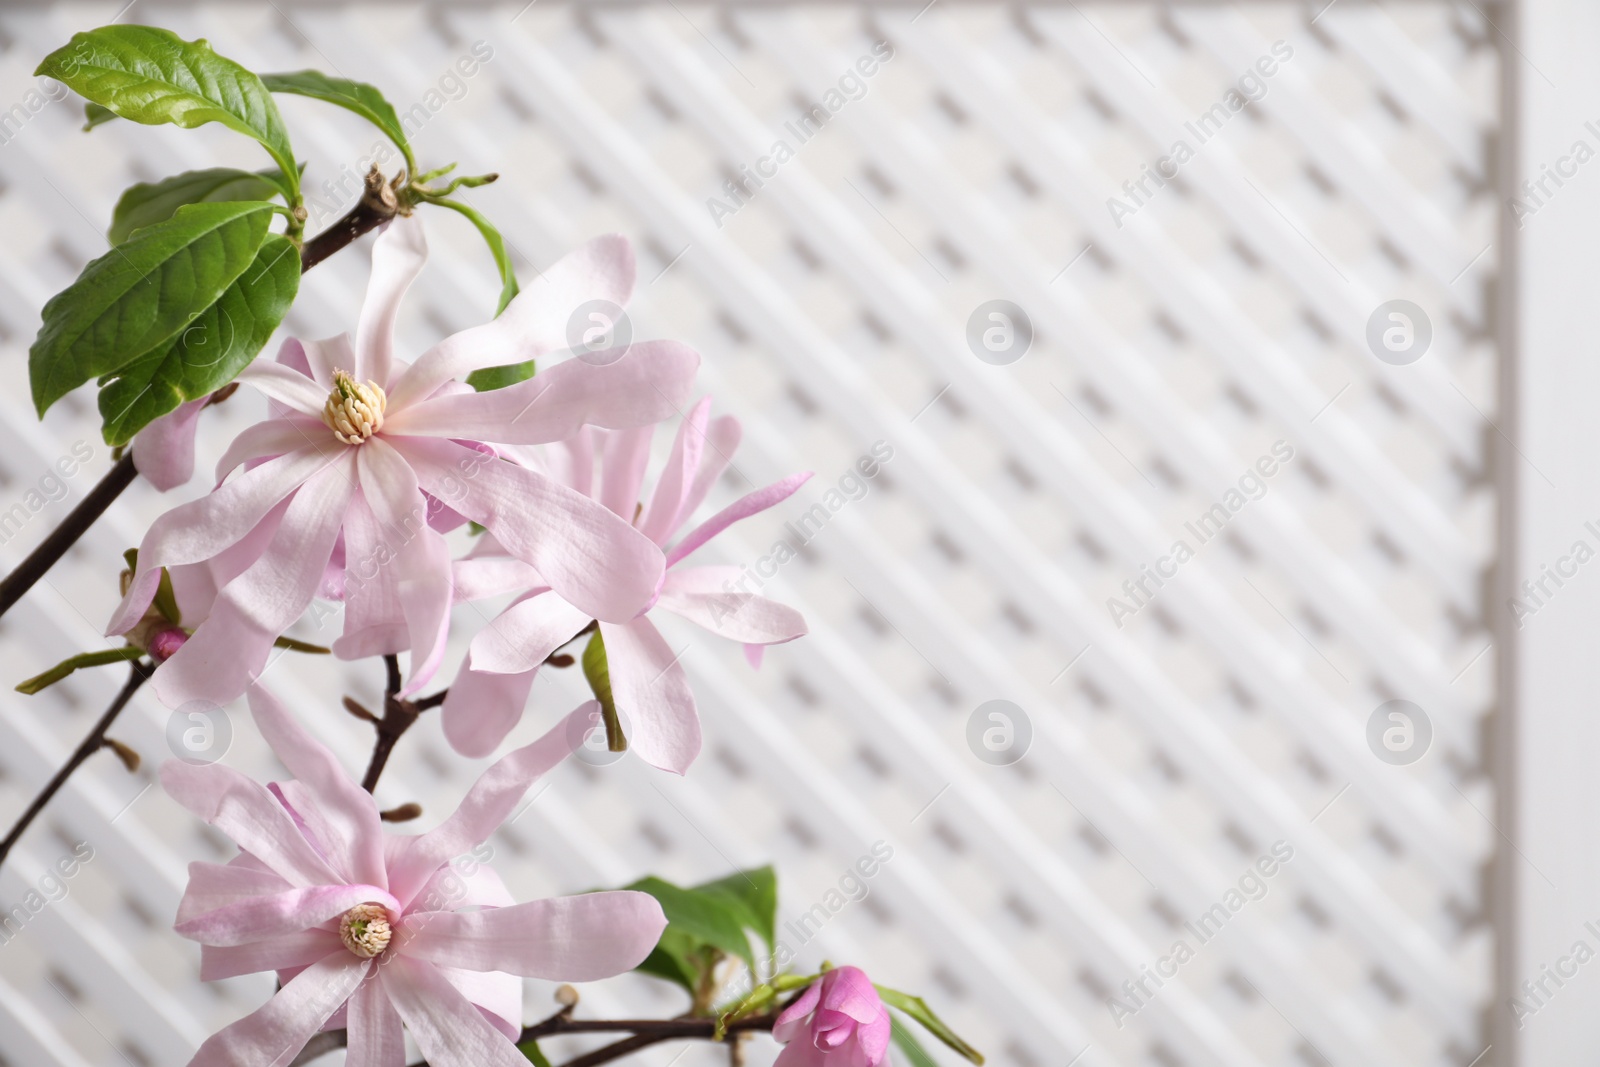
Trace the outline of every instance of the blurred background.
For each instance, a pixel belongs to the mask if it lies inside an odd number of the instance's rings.
[[[761,570],[762,592],[801,608],[813,630],[751,670],[736,648],[675,631],[705,721],[706,751],[684,781],[626,760],[568,761],[493,840],[496,866],[521,898],[620,884],[650,872],[686,884],[772,861],[781,872],[780,924],[800,966],[846,961],[926,999],[995,1063],[1023,1067],[1439,1067],[1512,1062],[1492,1010],[1571,938],[1514,965],[1494,946],[1514,925],[1508,894],[1549,864],[1495,879],[1507,801],[1490,782],[1509,617],[1492,592],[1504,511],[1517,480],[1543,477],[1506,447],[1500,183],[1510,45],[1506,7],[1454,2],[911,4],[311,4],[138,2],[0,7],[0,505],[44,499],[0,544],[0,565],[13,566],[110,465],[83,391],[36,422],[24,382],[40,305],[105,248],[104,227],[123,187],[200,166],[265,164],[230,134],[110,124],[85,134],[75,97],[24,107],[41,56],[112,18],[166,26],[260,71],[317,68],[379,85],[405,117],[421,164],[503,175],[470,197],[505,231],[524,279],[596,233],[623,232],[639,252],[633,336],[682,338],[704,353],[700,389],[745,423],[745,442],[705,512],[797,469],[818,475],[797,497],[719,538],[708,557]],[[200,984],[197,947],[169,932],[188,862],[232,853],[151,783],[186,723],[143,694],[112,733],[145,756],[135,775],[104,754],[79,773],[0,871],[0,907],[12,908],[80,841],[94,852],[56,900],[0,945],[0,1060],[11,1065],[181,1065],[204,1036],[262,1003],[269,977]],[[174,499],[199,494],[223,445],[265,410],[247,390],[204,418],[196,483],[166,498],[139,482],[0,628],[0,821],[8,825],[122,684],[121,670],[87,671],[34,698],[9,686],[72,653],[103,647],[123,552]],[[413,353],[492,314],[499,283],[466,221],[431,212],[431,261],[401,317],[401,351]],[[319,229],[353,204],[379,136],[347,113],[282,97]],[[370,749],[370,728],[338,710],[341,695],[377,702],[382,665],[295,656],[264,677],[356,770]],[[402,742],[378,792],[382,806],[420,801],[425,826],[449,812],[477,773],[427,720]],[[354,328],[370,238],[308,276],[284,332],[318,337]],[[583,990],[585,1013],[672,1014],[686,1006],[672,987],[632,977]],[[579,673],[545,670],[510,747],[536,737],[581,697]],[[205,744],[247,773],[281,774],[239,705]],[[714,1062],[722,1050],[664,1044],[634,1058],[653,1067]],[[549,986],[528,982],[526,1022],[553,1011]],[[79,441],[94,455],[72,479],[50,474]],[[821,502],[829,517],[802,542],[787,525]],[[845,879],[874,847],[893,855],[869,881]],[[293,633],[330,642],[338,613]],[[799,554],[776,569],[762,562],[782,539]],[[859,457],[877,454],[876,477],[852,479]]]

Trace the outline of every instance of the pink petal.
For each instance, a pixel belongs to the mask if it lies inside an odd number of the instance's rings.
[[[624,306],[632,292],[635,270],[632,251],[625,238],[609,234],[592,240],[542,272],[495,320],[449,337],[419,358],[396,382],[389,398],[391,411],[407,407],[433,394],[440,385],[479,369],[524,361],[568,348],[567,331],[569,317],[583,304],[596,298]]]
[[[607,432],[604,439],[602,457],[602,479],[600,501],[611,511],[631,523],[635,517],[640,500],[641,488],[650,457],[650,447],[654,432],[654,424],[641,427]]]
[[[612,512],[546,477],[446,440],[407,439],[395,443],[416,471],[423,487],[492,531],[508,552],[534,567],[544,581],[570,603],[594,618],[628,620],[652,602],[662,580],[663,568],[660,550]]]
[[[459,603],[492,598],[523,591],[541,584],[536,571],[526,563],[513,558],[490,558],[461,558],[454,562],[452,569],[455,601]]]
[[[821,979],[807,987],[805,991],[778,1016],[772,1032],[775,1039],[785,1044],[793,1040],[802,1031],[805,1022],[817,1008],[821,1000],[822,988]]]
[[[346,951],[338,934],[326,929],[312,928],[274,936],[270,939],[241,945],[201,945],[201,981],[212,981],[265,971],[274,971],[307,966],[337,951]]]
[[[373,962],[360,958],[341,947],[297,975],[255,1012],[205,1040],[188,1067],[279,1067],[288,1063],[334,1012],[352,995]]]
[[[217,464],[215,480],[220,485],[234,469],[243,464],[262,459],[275,457],[309,446],[332,453],[333,449],[326,446],[328,431],[320,421],[313,423],[308,417],[292,413],[286,416],[267,420],[247,428],[236,437]]]
[[[344,523],[346,566],[344,574],[344,632],[332,645],[333,653],[342,659],[353,660],[404,651],[408,647],[409,633],[397,584],[384,572],[395,563],[384,531],[366,501],[364,493],[359,488],[352,498]]]
[[[486,864],[459,860],[442,867],[433,875],[418,893],[411,906],[415,911],[444,911],[473,906],[506,907],[517,903],[496,871]],[[469,863],[470,869],[462,870]]]
[[[135,467],[156,489],[164,492],[188,482],[193,475],[195,439],[200,413],[211,400],[206,396],[180,405],[175,410],[152,421],[136,434],[132,443],[132,456]]]
[[[342,915],[351,908],[363,903],[378,903],[398,912],[397,903],[381,888],[368,885],[329,885],[285,890],[275,894],[248,898],[198,916],[173,927],[180,936],[211,945],[230,946],[277,938],[317,926]]]
[[[523,978],[502,972],[484,972],[448,967],[436,967],[442,977],[481,1013],[492,1026],[514,1042],[519,1038],[522,1029],[521,1022],[523,1007]]]
[[[319,418],[328,398],[329,390],[310,377],[284,364],[263,360],[255,360],[237,378],[273,400],[300,414]]]
[[[353,490],[346,468],[348,461],[316,473],[296,493],[270,546],[252,566],[222,589],[206,623],[152,675],[151,684],[158,698],[174,709],[193,700],[220,705],[237,698],[261,672],[276,639],[300,616],[319,588]]]
[[[176,922],[181,923],[198,915],[252,896],[268,895],[292,888],[283,878],[269,870],[233,864],[219,864],[196,861],[188,865],[189,880],[178,906]]]
[[[701,748],[701,732],[693,695],[679,659],[649,619],[637,619],[622,625],[601,622],[601,633],[606,649],[612,691],[617,710],[630,721],[629,745],[639,757],[652,766],[684,775]]]
[[[453,814],[433,830],[402,840],[389,863],[391,892],[407,907],[420,889],[443,864],[486,840],[504,821],[531,785],[572,752],[569,722],[579,715],[576,710],[536,741],[502,757],[482,774]]]
[[[596,365],[577,358],[540,371],[535,377],[509,387],[488,392],[434,396],[397,409],[397,400],[391,399],[383,430],[385,434],[456,438],[508,444],[547,444],[569,438],[585,425],[622,429],[652,424],[679,411],[688,398],[700,356],[677,341],[652,341],[633,344],[625,358],[607,365]]]
[[[415,473],[403,457],[383,439],[375,436],[358,449],[358,467],[362,494],[385,533],[395,560],[381,580],[395,584],[407,625],[411,654],[410,677],[398,696],[408,698],[429,681],[436,672],[444,654],[452,599],[450,554],[442,536],[426,523],[427,510]]]
[[[455,751],[470,758],[481,758],[493,752],[521,719],[536,674],[535,670],[514,674],[482,672],[474,669],[471,650],[448,691],[442,711],[442,726],[446,739]]]
[[[680,616],[722,637],[746,644],[761,645],[780,643],[798,638],[808,632],[803,616],[794,609],[761,596],[739,592],[694,592],[674,587],[675,572],[669,572],[656,608]]]
[[[342,333],[335,336],[318,340],[301,341],[306,361],[307,373],[320,388],[325,403],[328,393],[333,389],[335,370],[342,370],[362,381],[371,376],[357,373],[357,358],[349,333]]]
[[[349,998],[347,1019],[348,1047],[344,1067],[404,1067],[406,1062],[404,1032],[401,1018],[390,1001],[376,968],[373,968]]]
[[[377,808],[370,794],[361,789],[326,746],[315,740],[274,695],[258,684],[248,691],[248,701],[256,728],[292,776],[313,793],[319,813],[335,837],[336,866],[345,866],[350,880],[385,887],[387,883],[382,830]]]
[[[679,516],[680,522],[688,520],[704,500],[712,487],[728,466],[741,441],[742,429],[738,420],[731,416],[721,416],[711,422],[706,434],[705,448],[702,453],[701,463],[682,505]]]
[[[822,977],[822,1005],[831,1010],[841,1012],[862,1023],[871,1023],[886,1013],[880,997],[868,976],[861,969],[851,966],[834,968]]]
[[[498,1031],[433,965],[396,953],[378,970],[383,987],[430,1067],[527,1067],[527,1059],[505,1035]]]
[[[197,767],[171,758],[162,764],[160,774],[163,787],[176,802],[204,821],[212,825],[294,887],[336,884],[340,879],[305,839],[287,812],[265,787],[220,762]]]
[[[701,457],[706,441],[706,427],[711,401],[710,397],[704,397],[680,424],[666,465],[639,523],[639,530],[657,544],[665,544],[686,516],[682,508],[701,462]]]
[[[607,978],[630,970],[653,951],[667,922],[659,903],[647,893],[613,891],[550,899],[479,911],[409,913],[401,920],[399,933],[406,955],[442,965],[485,971],[498,971],[555,981],[581,982]]]
[[[585,426],[558,446],[564,453],[566,471],[560,479],[576,491],[586,496],[593,496],[595,445],[598,430]]]
[[[313,448],[305,448],[268,462],[199,499],[173,508],[158,518],[148,530],[140,546],[139,565],[129,589],[108,627],[108,634],[122,634],[140,620],[156,591],[160,567],[205,561],[244,538],[282,500],[337,459],[337,454],[325,454]]]
[[[548,591],[525,599],[510,606],[480,631],[472,640],[471,649],[475,669],[486,672],[512,674],[537,670],[549,655],[571,640],[590,623],[591,617],[570,605],[556,593]]]
[[[356,334],[356,361],[345,368],[361,381],[373,380],[383,387],[390,385],[394,327],[401,300],[424,266],[428,252],[421,220],[415,217],[397,217],[387,223],[375,242],[372,251],[372,268]]]
[[[754,491],[736,501],[693,530],[667,552],[668,566],[676,563],[734,523],[763,511],[785,500],[812,476],[812,472],[802,472],[787,477],[762,489]]]

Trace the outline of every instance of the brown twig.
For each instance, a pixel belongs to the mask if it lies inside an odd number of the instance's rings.
[[[23,561],[0,581],[0,616],[4,614],[44,576],[87,531],[133,481],[137,474],[130,451],[124,453],[111,469],[67,516]],[[356,207],[337,222],[305,244],[301,251],[302,274],[395,216],[400,210],[394,191],[374,168],[367,176],[365,193]],[[234,387],[231,382],[219,394]]]
[[[150,676],[154,668],[142,660],[135,660],[130,665],[131,670],[128,680],[93,729],[24,812],[12,829],[0,843],[0,864],[4,863],[11,849],[29,826],[77,768],[105,745],[105,734],[138,690]]]
[[[417,700],[401,699],[397,695],[402,687],[402,678],[397,655],[389,654],[384,656],[386,671],[386,686],[382,717],[375,716],[349,698],[345,698],[345,707],[353,713],[374,723],[376,734],[373,751],[362,782],[362,788],[372,793],[397,742],[425,711],[444,704],[448,689]]]

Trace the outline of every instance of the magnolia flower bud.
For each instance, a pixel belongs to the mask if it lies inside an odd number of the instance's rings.
[[[146,650],[158,664],[164,662],[175,654],[189,638],[189,634],[181,628],[170,626],[156,631],[149,637]]]
[[[358,446],[382,427],[387,400],[384,390],[371,380],[362,385],[342,370],[334,370],[335,384],[323,409],[322,420],[343,443]]]

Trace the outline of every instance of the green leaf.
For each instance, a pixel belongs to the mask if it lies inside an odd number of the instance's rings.
[[[88,132],[98,126],[117,118],[116,114],[103,106],[92,102],[86,102],[85,107],[85,122],[82,128],[82,132]]]
[[[525,1056],[527,1060],[539,1067],[553,1067],[538,1045],[537,1040],[531,1039],[517,1045],[518,1050]]]
[[[185,205],[168,220],[144,228],[88,265],[73,284],[45,304],[41,331],[30,349],[29,371],[34,402],[40,416],[66,393],[92,379],[114,373],[170,345],[251,266],[266,237],[272,210],[259,201]]]
[[[681,931],[669,927],[649,956],[634,969],[681,986],[693,996],[698,988],[700,980],[700,966],[694,957],[694,952],[699,943],[695,939]]]
[[[330,77],[315,69],[295,72],[261,75],[261,81],[269,91],[304,96],[342,107],[368,120],[395,144],[407,161],[408,175],[415,176],[415,165],[405,131],[393,107],[375,86],[346,79]]]
[[[903,1012],[952,1049],[973,1063],[979,1065],[984,1064],[984,1056],[952,1031],[926,1004],[922,999],[899,991],[874,985],[884,1003]]]
[[[292,304],[301,276],[300,256],[292,241],[273,233],[264,239],[252,264],[166,347],[157,349],[109,374],[114,379],[100,392],[99,403],[106,443],[114,446],[128,442],[139,429],[187,401],[201,398],[233,380],[264,346]]]
[[[758,868],[737,872],[724,878],[693,887],[695,892],[717,897],[738,915],[742,926],[757,933],[770,950],[775,946],[775,931],[777,900],[777,884],[775,870],[769,865]]]
[[[909,1067],[937,1067],[936,1063],[924,1048],[919,1041],[898,1016],[891,1013],[891,1038],[895,1046],[905,1058]]]
[[[727,903],[723,896],[680,887],[652,876],[640,880],[623,888],[648,893],[659,901],[668,920],[668,930],[676,930],[702,943],[743,960],[754,969],[754,957],[738,911]]]
[[[256,74],[216,53],[205,40],[187,42],[168,30],[138,25],[113,25],[75,34],[69,44],[45,57],[34,74],[54,78],[118,116],[148,125],[171,123],[188,130],[215,121],[261,142],[296,190],[298,183],[286,128],[271,95]]]
[[[508,247],[502,234],[477,210],[461,202],[443,197],[432,197],[429,201],[458,212],[472,222],[489,247],[502,281],[502,288],[495,314],[497,318],[518,294],[519,289]],[[535,361],[530,360],[522,363],[482,369],[472,372],[466,379],[468,384],[478,391],[488,391],[516,384],[534,376],[536,369]]]
[[[616,710],[609,678],[609,671],[604,642],[598,627],[585,647],[582,658],[582,669],[596,700],[600,703],[607,736],[609,751],[616,752],[626,751],[627,744]]]
[[[144,654],[140,649],[129,646],[119,648],[79,654],[61,662],[47,671],[16,685],[16,690],[25,694],[32,695],[63,679],[78,669],[129,661],[138,659]]]
[[[211,168],[181,173],[157,182],[135,184],[124,191],[113,211],[112,222],[107,235],[113,245],[123,244],[134,230],[169,219],[180,206],[196,203],[251,201],[267,201],[284,191],[283,175],[274,168],[255,173],[231,168]]]
[[[170,623],[176,626],[181,624],[181,616],[170,574],[166,567],[162,567],[160,579],[153,603],[162,616]],[[136,570],[136,561],[131,567]]]

